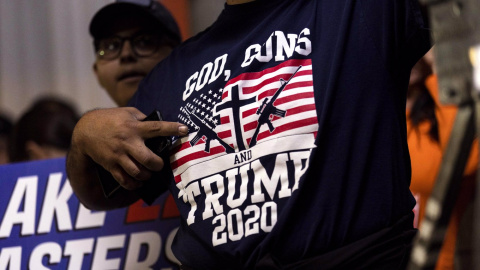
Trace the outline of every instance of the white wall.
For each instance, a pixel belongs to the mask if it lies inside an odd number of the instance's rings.
[[[98,86],[91,69],[94,57],[91,41],[88,31],[88,25],[91,18],[98,9],[110,1],[106,0],[77,0],[73,1],[55,0],[32,1],[28,0],[0,0],[0,111],[5,111],[15,118],[19,116],[23,111],[35,98],[44,94],[55,94],[73,101],[77,105],[77,109],[81,112],[97,107],[113,106],[113,102]]]

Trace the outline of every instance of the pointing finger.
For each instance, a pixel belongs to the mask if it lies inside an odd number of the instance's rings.
[[[147,121],[138,124],[142,125],[145,132],[143,135],[147,138],[151,138],[161,136],[184,136],[188,134],[188,127],[183,124],[175,122],[159,121]]]

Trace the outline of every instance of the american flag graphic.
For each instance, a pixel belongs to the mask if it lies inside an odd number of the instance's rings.
[[[316,137],[318,126],[314,97],[311,59],[304,60],[289,60],[271,68],[259,72],[245,73],[229,80],[222,89],[210,89],[194,92],[180,109],[179,120],[189,126],[191,132],[189,136],[177,140],[171,150],[170,162],[177,182],[181,181],[180,175],[191,166],[217,158],[224,155],[241,152],[261,144],[266,141],[288,136],[311,133]],[[272,110],[264,112],[269,104],[274,106]]]

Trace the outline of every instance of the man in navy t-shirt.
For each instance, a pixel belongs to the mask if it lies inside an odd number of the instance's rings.
[[[216,22],[205,31],[185,42],[160,64],[145,78],[127,108],[98,110],[87,113],[77,125],[67,163],[70,181],[78,197],[89,208],[106,209],[128,205],[142,196],[151,197],[170,190],[181,213],[181,224],[172,248],[185,269],[400,269],[408,260],[409,246],[414,235],[412,211],[414,200],[409,190],[410,172],[405,123],[405,94],[411,67],[429,49],[429,35],[416,0],[361,0],[357,1],[289,0],[257,0],[253,1],[228,1]],[[108,199],[104,198],[95,171],[95,162],[107,169],[123,188]],[[171,136],[172,142],[168,156],[161,159],[144,146],[144,140],[158,136]],[[165,122],[139,122],[153,110],[160,110]],[[149,180],[154,171],[162,171]]]

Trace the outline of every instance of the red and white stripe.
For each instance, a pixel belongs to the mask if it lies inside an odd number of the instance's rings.
[[[268,97],[270,102],[271,98],[281,86],[281,79],[287,81],[298,68],[302,66],[281,93],[273,104],[277,108],[286,111],[286,117],[272,117],[271,121],[276,130],[270,132],[266,123],[261,127],[257,139],[257,146],[267,141],[289,136],[311,133],[315,136],[318,129],[318,123],[314,98],[313,81],[311,60],[290,60],[259,72],[245,73],[228,81],[224,88],[222,96],[222,103],[231,100],[231,88],[238,84],[240,100],[250,99],[255,96],[257,101],[240,108],[240,118],[244,143],[247,148],[258,124],[256,111],[262,104],[264,98]],[[226,154],[224,147],[219,144],[217,140],[211,139],[210,153],[204,152],[205,146],[203,139],[192,147],[189,142],[197,133],[193,132],[187,137],[178,140],[171,152],[170,162],[177,182],[180,182],[180,175],[191,166],[214,159]],[[222,140],[238,150],[236,143],[232,111],[231,109],[224,109],[216,112],[220,115],[220,122],[214,130]]]

